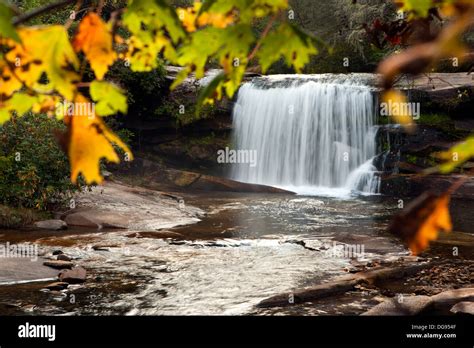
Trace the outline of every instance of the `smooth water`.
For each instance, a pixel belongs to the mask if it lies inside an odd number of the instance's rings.
[[[291,76],[285,78],[279,77],[258,79],[243,85],[239,92],[233,115],[234,134],[232,139],[237,150],[256,151],[257,164],[253,166],[245,163],[233,164],[231,178],[240,181],[288,188],[303,194],[322,194],[339,195],[354,191],[369,193],[377,193],[379,189],[379,178],[371,161],[376,154],[375,102],[372,88],[368,86],[366,81],[349,77],[343,78],[337,75],[333,77],[324,75],[319,78],[303,78]]]

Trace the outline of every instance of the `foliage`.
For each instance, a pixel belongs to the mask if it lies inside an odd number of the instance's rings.
[[[40,209],[45,209],[52,205],[62,204],[68,198],[70,194],[81,187],[71,183],[69,179],[69,168],[67,158],[56,142],[53,133],[65,128],[61,122],[49,118],[44,115],[34,115],[29,113],[23,117],[15,117],[0,127],[0,203],[18,207],[28,207]],[[39,143],[38,139],[43,139]]]
[[[282,57],[297,71],[301,71],[311,55],[317,53],[314,39],[286,20],[285,12],[288,8],[288,0],[209,0],[204,3],[196,1],[190,6],[175,9],[164,0],[129,0],[126,7],[107,12],[107,17],[102,16],[104,1],[78,2],[75,9],[82,15],[59,20],[51,25],[31,26],[20,25],[25,20],[35,19],[34,16],[15,16],[15,12],[4,0],[0,0],[0,27],[4,29],[0,35],[0,122],[4,122],[15,114],[22,115],[28,111],[48,113],[64,120],[67,130],[59,139],[67,149],[71,168],[71,179],[74,183],[81,172],[87,183],[102,182],[98,163],[103,158],[116,163],[120,160],[113,147],[121,149],[127,159],[133,159],[130,150],[104,123],[100,117],[119,112],[126,112],[125,95],[121,89],[104,81],[110,68],[120,60],[134,72],[149,72],[158,67],[159,57],[184,68],[171,88],[177,87],[191,73],[200,79],[203,75],[209,61],[216,61],[224,72],[203,89],[196,108],[198,113],[202,104],[212,103],[214,99],[233,96],[241,82],[249,61],[257,58],[265,70]],[[253,34],[253,21],[270,17],[260,39]],[[93,114],[77,111],[84,105],[91,105],[89,94],[98,105]],[[73,38],[68,38],[68,30],[76,19],[81,20]],[[94,81],[86,80],[84,65],[90,66],[95,76]],[[57,114],[58,103],[72,103],[73,107]],[[116,1],[118,8],[122,1]],[[70,5],[68,1],[61,4]]]
[[[437,33],[435,37],[426,32],[417,38],[418,42],[401,52],[393,55],[384,60],[379,66],[378,71],[382,76],[382,102],[402,104],[407,102],[407,98],[404,93],[394,90],[393,85],[400,74],[418,74],[429,70],[444,58],[458,57],[460,61],[468,50],[462,42],[462,36],[474,22],[474,3],[470,0],[394,0],[400,9],[408,14],[407,18],[394,33],[394,38],[399,37],[398,42],[407,41],[408,37],[402,37],[402,28],[413,28],[421,23],[429,23],[430,18],[450,19],[450,23]],[[427,248],[430,241],[436,239],[439,231],[449,232],[452,228],[448,206],[451,194],[463,184],[465,179],[463,178],[451,186],[444,194],[437,196],[426,194],[421,196],[395,217],[390,228],[391,232],[398,235],[407,242],[412,252],[416,254]],[[426,171],[429,173],[435,170],[444,173],[449,173],[474,155],[474,137],[467,138],[469,139],[438,155],[444,162],[436,168]],[[395,121],[401,123],[407,131],[413,131],[415,126],[410,115],[400,112],[393,115]]]
[[[418,254],[427,248],[430,241],[437,239],[438,233],[441,230],[447,232],[451,231],[452,225],[448,207],[450,199],[449,193],[439,196],[431,194],[424,194],[411,203],[404,211],[395,217],[389,228],[392,232],[402,237],[408,245],[411,250],[414,254]]]

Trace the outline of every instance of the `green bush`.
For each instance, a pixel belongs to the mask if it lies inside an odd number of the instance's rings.
[[[49,209],[62,204],[69,199],[72,193],[81,187],[70,183],[70,170],[67,158],[58,145],[54,136],[55,131],[64,130],[64,125],[55,119],[51,119],[44,115],[27,114],[23,117],[15,117],[0,127],[0,204],[16,207],[23,207],[34,208],[42,210]]]

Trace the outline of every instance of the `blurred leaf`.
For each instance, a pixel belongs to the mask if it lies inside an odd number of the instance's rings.
[[[12,92],[18,89],[21,84],[18,79],[30,88],[46,92],[57,91],[66,99],[72,100],[76,89],[75,85],[79,80],[79,76],[75,71],[79,66],[79,61],[71,45],[65,28],[60,25],[22,28],[17,31],[22,39],[22,44],[14,44],[5,55],[5,59],[10,65],[3,65],[3,72],[7,69],[14,69],[13,73],[10,71],[9,77],[14,76],[16,78],[5,80],[4,76],[0,76],[0,85],[5,84],[10,86],[1,87],[2,90],[7,90]],[[40,83],[40,78],[45,74],[48,80],[47,84]]]
[[[221,73],[214,78],[213,79],[208,85],[203,88],[198,97],[197,102],[196,110],[196,114],[199,114],[200,111],[202,106],[207,102],[209,102],[213,100],[215,96],[213,95],[216,93],[220,93],[220,89],[218,87],[222,84],[225,79],[225,74]]]
[[[291,25],[285,23],[280,25],[277,29],[272,32],[262,41],[262,45],[257,55],[260,61],[262,67],[262,71],[265,73],[272,64],[277,61],[283,56],[288,65],[294,67],[297,72],[301,72],[302,68],[309,62],[310,56],[318,53],[318,51],[312,42],[311,38],[295,28]]]
[[[78,33],[75,36],[73,44],[76,51],[83,51],[90,63],[92,69],[99,80],[103,79],[104,76],[117,57],[117,55],[113,48],[113,40],[110,26],[103,22],[101,18],[94,12],[91,12],[84,17],[79,25]]]
[[[415,128],[415,124],[413,121],[413,116],[406,112],[408,110],[405,106],[408,102],[407,98],[405,94],[401,92],[396,90],[391,89],[383,92],[381,100],[390,111],[390,116],[396,123],[400,124],[404,127],[407,132],[413,132]]]
[[[101,183],[103,179],[100,173],[100,161],[103,157],[110,162],[119,163],[120,161],[113,144],[115,144],[128,154],[129,158],[132,159],[131,153],[126,144],[105,125],[100,117],[93,115],[94,116],[78,113],[76,113],[72,116],[65,116],[65,122],[68,127],[68,152],[71,169],[71,181],[76,184],[79,174],[82,174],[87,184],[97,183]],[[91,103],[84,97],[79,94],[74,103]]]
[[[453,171],[457,167],[461,165],[474,156],[474,137],[471,136],[464,141],[454,146],[449,150],[438,154],[438,158],[446,162],[439,165],[439,170],[443,173],[449,173]]]
[[[437,240],[439,231],[450,232],[452,227],[449,211],[449,207],[450,195],[446,193],[440,196],[435,195],[431,193],[424,193],[412,202],[400,213],[394,217],[389,227],[389,231],[393,234],[399,236],[408,246],[413,254],[417,255],[428,247],[430,241]]]
[[[12,18],[14,14],[11,8],[2,0],[0,0],[0,37],[9,38],[13,39],[17,42],[20,42],[20,38],[12,24]]]
[[[127,101],[127,97],[124,95],[122,90],[116,86],[108,82],[100,81],[92,81],[90,88],[90,93],[93,100],[97,103],[95,109],[96,113],[101,116],[106,116],[113,115],[119,112],[126,114],[128,108]]]

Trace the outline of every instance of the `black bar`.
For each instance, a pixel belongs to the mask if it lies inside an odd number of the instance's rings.
[[[56,317],[15,316],[15,317],[0,317],[0,348],[18,345],[73,345],[115,345],[125,344],[135,346],[147,344],[184,344],[195,346],[201,344],[210,345],[243,344],[247,345],[284,344],[293,346],[297,344],[343,344],[350,347],[373,345],[382,346],[403,344],[405,346],[426,346],[473,347],[474,339],[474,323],[473,316],[430,317],[426,316],[410,317],[356,317],[350,316],[328,317],[196,317]],[[55,340],[51,342],[46,338],[18,338],[19,326],[27,324],[32,325],[55,325]],[[407,334],[455,334],[456,338],[407,338]]]

